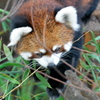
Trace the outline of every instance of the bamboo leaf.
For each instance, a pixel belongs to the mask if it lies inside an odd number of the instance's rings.
[[[19,83],[16,79],[12,78],[6,74],[2,73],[0,73],[0,77],[4,79],[8,80],[13,83],[15,84],[19,84]]]
[[[45,86],[48,87],[52,87],[50,85],[47,81],[41,74],[37,73],[36,74],[36,75],[41,82],[44,83]]]
[[[7,14],[8,16],[9,12],[10,11],[5,11],[4,9],[0,9],[0,12],[3,13]]]
[[[23,83],[23,87],[21,89],[21,96],[23,99],[24,100],[31,100],[31,98],[30,94],[32,90],[32,85],[26,85],[30,82],[27,80]],[[29,75],[30,71],[29,69],[26,69],[24,73],[23,72],[22,80],[26,79]],[[25,92],[26,91],[28,92]]]
[[[0,65],[0,69],[11,66],[22,67],[24,66],[18,63],[13,63],[7,62],[5,63],[4,63]]]
[[[4,52],[7,58],[10,62],[13,62],[13,57],[11,52],[7,46],[5,45],[3,45]]]

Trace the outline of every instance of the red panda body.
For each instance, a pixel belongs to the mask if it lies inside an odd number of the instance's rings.
[[[80,55],[80,51],[76,49],[72,48],[74,47],[79,48],[81,49],[83,44],[83,38],[80,38],[82,34],[82,23],[86,23],[89,18],[91,14],[95,9],[99,1],[100,0],[25,0],[24,2],[18,10],[11,18],[11,30],[12,30],[10,38],[11,43],[7,46],[11,46],[16,45],[16,52],[21,55],[24,59],[29,60],[36,60],[39,64],[36,66],[41,65],[45,67],[50,69],[50,76],[54,77],[58,79],[66,82],[67,80],[63,77],[59,75],[60,74],[55,71],[54,67],[60,71],[60,73],[64,74],[65,70],[71,69],[70,67],[60,60],[61,59],[68,63],[74,67],[76,67],[77,66]],[[55,98],[59,97],[60,94],[58,93],[57,89],[64,90],[64,84],[62,84],[58,82],[51,79],[47,79],[53,89],[47,88],[47,92],[51,98],[53,100],[55,100]]]

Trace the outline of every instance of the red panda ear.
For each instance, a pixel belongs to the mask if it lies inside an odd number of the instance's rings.
[[[70,6],[63,8],[57,12],[57,14],[55,16],[55,20],[58,22],[63,23],[67,26],[71,28],[76,31],[78,31],[78,30],[80,27],[79,23],[78,25],[77,15],[77,11],[74,7]]]
[[[24,27],[21,27],[13,29],[10,36],[10,44],[9,42],[8,47],[16,45],[21,38],[21,37],[26,35],[30,33],[31,31],[32,33],[32,28],[28,26]]]

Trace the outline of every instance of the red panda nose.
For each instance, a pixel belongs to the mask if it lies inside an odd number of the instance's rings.
[[[48,68],[52,68],[55,67],[55,64],[52,62],[48,64]]]

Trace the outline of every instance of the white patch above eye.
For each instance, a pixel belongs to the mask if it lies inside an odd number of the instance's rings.
[[[44,49],[40,49],[39,51],[44,54],[46,53],[46,50]]]
[[[40,52],[36,51],[34,53],[36,54]]]
[[[10,39],[10,44],[9,42],[8,46],[12,46],[16,45],[21,38],[21,37],[26,35],[32,31],[32,28],[27,26],[28,27],[24,27],[16,28],[11,32]]]
[[[70,27],[74,30],[76,31],[79,30],[80,26],[78,23],[77,18],[77,11],[73,6],[69,6],[64,8],[63,8],[59,11],[57,13],[55,17],[55,20],[61,23],[63,23]]]
[[[32,56],[32,53],[28,52],[23,52],[19,54],[26,60],[31,60],[28,58]]]
[[[64,45],[64,49],[67,51],[69,51],[70,50],[72,46],[72,42],[68,42],[68,43]]]
[[[56,45],[54,46],[53,46],[52,50],[54,51],[58,48],[62,46],[60,45],[61,46]]]

